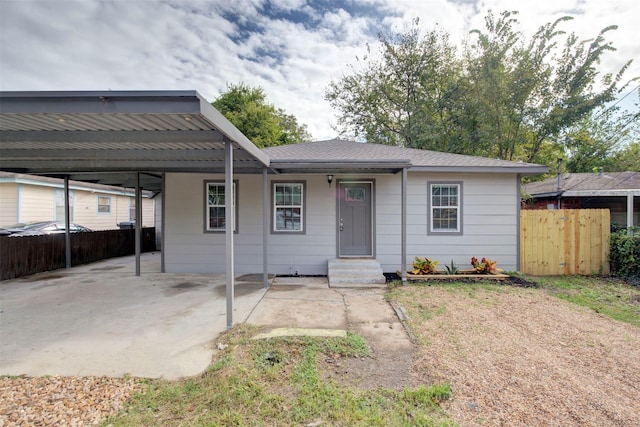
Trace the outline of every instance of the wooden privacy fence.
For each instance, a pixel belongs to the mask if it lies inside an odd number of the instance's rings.
[[[610,231],[610,213],[608,209],[563,209],[559,210],[521,210],[521,241],[520,250],[521,268],[524,273],[534,275],[562,275],[573,274],[584,275],[609,273]]]
[[[4,280],[57,269],[64,268],[66,264],[65,251],[65,238],[64,234],[51,235],[0,237],[0,280]],[[99,260],[122,256],[130,255],[135,253],[135,229],[120,229],[71,234],[71,262],[72,266],[84,264]],[[142,252],[155,251],[155,228],[142,228]]]

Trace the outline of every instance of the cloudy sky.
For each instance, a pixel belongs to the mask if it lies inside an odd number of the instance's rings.
[[[620,28],[607,36],[618,50],[607,55],[601,70],[615,72],[627,59],[635,59],[628,76],[640,76],[640,44],[638,36],[640,4],[637,0],[546,0],[526,1],[500,0],[115,0],[0,0],[0,90],[196,90],[209,100],[214,100],[231,82],[264,87],[270,102],[292,114],[307,125],[315,140],[334,137],[335,114],[324,99],[324,92],[329,82],[340,78],[364,51],[366,43],[375,45],[378,32],[390,29],[400,30],[415,17],[419,18],[423,27],[430,30],[438,25],[450,32],[452,41],[462,41],[472,28],[481,28],[486,11],[520,10],[521,31],[530,35],[541,25],[570,14],[576,18],[563,28],[583,38],[595,37],[602,28],[614,24]],[[623,102],[638,98],[636,93]]]

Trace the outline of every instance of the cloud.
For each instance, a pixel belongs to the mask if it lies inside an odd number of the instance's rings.
[[[212,101],[232,82],[264,87],[271,102],[297,117],[317,139],[333,137],[334,113],[324,99],[324,92],[329,82],[349,72],[348,65],[365,54],[367,42],[375,47],[379,31],[400,30],[413,18],[420,18],[421,25],[428,29],[438,25],[450,33],[452,41],[464,40],[470,29],[483,26],[483,17],[490,8],[495,13],[515,7],[510,0],[345,0],[223,0],[116,0],[112,1],[38,0],[0,0],[0,90],[164,90],[195,89]],[[605,71],[616,71],[628,59],[640,57],[635,28],[640,9],[635,0],[585,0],[565,1],[540,0],[517,3],[523,33],[530,35],[541,25],[568,13],[576,15],[576,19],[566,24],[566,30],[574,31],[582,38],[595,37],[600,29],[617,23],[621,28],[606,35],[619,50],[600,65]],[[640,64],[635,64],[629,75],[640,75]]]

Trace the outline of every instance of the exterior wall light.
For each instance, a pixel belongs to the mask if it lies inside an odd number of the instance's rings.
[[[333,180],[333,176],[332,174],[328,174],[327,177],[327,181],[330,187],[331,187],[332,182]]]

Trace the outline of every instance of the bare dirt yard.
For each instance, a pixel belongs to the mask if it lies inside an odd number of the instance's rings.
[[[463,426],[640,426],[640,327],[614,320],[590,309],[556,298],[544,290],[501,285],[439,284],[397,288],[390,295],[408,310],[410,326],[418,341],[413,368],[417,383],[450,382],[454,397],[444,406],[452,419]],[[636,305],[636,314],[640,314],[640,305]]]

